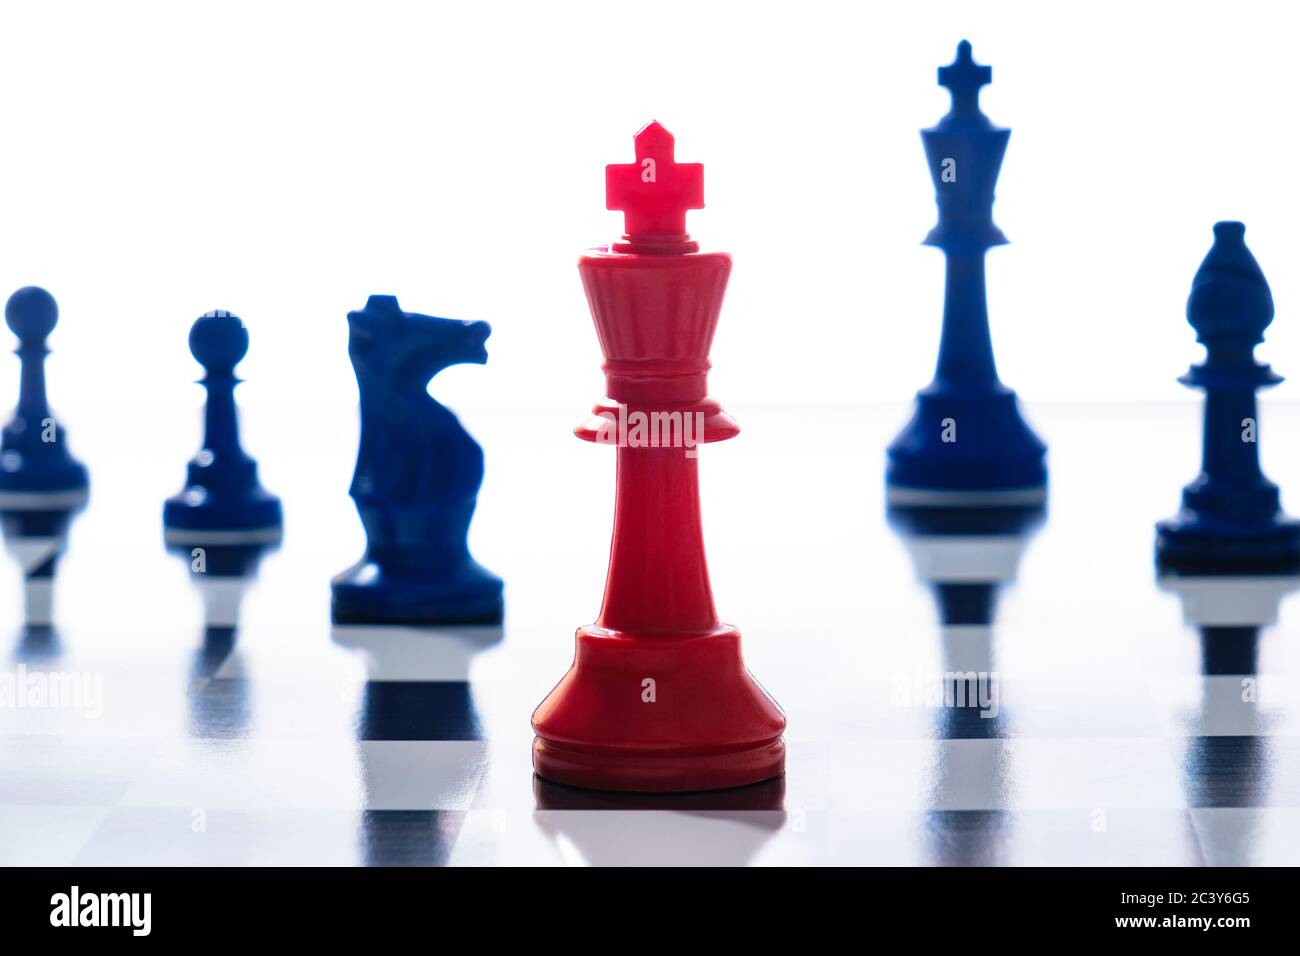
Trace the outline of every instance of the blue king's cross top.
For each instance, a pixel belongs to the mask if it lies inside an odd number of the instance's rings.
[[[979,106],[979,92],[981,87],[992,82],[992,67],[978,64],[973,60],[971,43],[963,39],[959,45],[954,63],[938,69],[938,83],[950,91],[952,98],[952,115],[961,118],[974,118],[982,116]]]

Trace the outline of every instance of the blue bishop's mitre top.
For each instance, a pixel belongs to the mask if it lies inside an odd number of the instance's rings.
[[[936,193],[940,221],[924,241],[953,253],[980,250],[1008,242],[992,220],[994,189],[1011,130],[995,127],[979,109],[979,89],[992,81],[992,68],[974,62],[970,42],[962,40],[953,63],[938,70],[938,82],[950,91],[952,99],[951,110],[933,127],[921,133]]]
[[[1251,349],[1262,340],[1264,331],[1273,319],[1274,306],[1269,286],[1262,271],[1244,242],[1245,226],[1242,222],[1224,221],[1214,225],[1214,243],[1195,275],[1187,305],[1187,320],[1196,329],[1199,341],[1211,351]]]

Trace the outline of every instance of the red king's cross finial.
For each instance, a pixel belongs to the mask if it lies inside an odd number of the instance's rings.
[[[674,159],[674,137],[661,125],[655,120],[638,132],[634,138],[636,162],[632,164],[609,164],[606,169],[607,209],[624,212],[626,246],[634,249],[639,246],[694,247],[686,233],[685,220],[687,210],[703,208],[703,165],[696,163],[677,163]]]

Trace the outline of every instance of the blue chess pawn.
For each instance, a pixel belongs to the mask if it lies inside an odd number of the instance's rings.
[[[427,394],[428,383],[442,368],[461,363],[484,364],[490,327],[482,321],[467,322],[403,312],[394,296],[371,295],[364,309],[349,313],[349,353],[357,376],[360,399],[361,435],[351,492],[367,535],[367,551],[359,563],[333,580],[333,617],[336,623],[437,624],[499,622],[502,616],[502,581],[472,559],[466,540],[484,470],[483,451],[451,412]]]
[[[8,300],[5,311],[6,322],[20,342],[17,351],[21,364],[20,392],[16,410],[0,437],[0,509],[46,509],[75,508],[84,502],[89,487],[86,467],[71,455],[62,426],[53,417],[47,401],[44,364],[48,351],[46,340],[57,324],[58,308],[54,298],[44,289],[31,286],[17,290]]]
[[[1239,222],[1218,222],[1214,227],[1214,244],[1195,275],[1187,305],[1187,317],[1207,351],[1205,364],[1195,365],[1179,380],[1188,386],[1205,389],[1202,472],[1184,489],[1179,514],[1157,525],[1156,557],[1160,569],[1178,573],[1263,573],[1300,569],[1300,523],[1281,511],[1279,490],[1262,472],[1259,461],[1256,390],[1283,380],[1266,364],[1257,363],[1253,354],[1274,314],[1272,291],[1244,241],[1245,226]]]
[[[194,322],[189,337],[190,351],[206,372],[202,382],[207,392],[202,448],[188,465],[186,484],[182,491],[165,502],[164,525],[169,543],[235,544],[278,540],[283,523],[280,500],[262,488],[257,477],[257,463],[241,449],[234,390],[239,381],[233,370],[247,353],[249,338],[241,319],[229,312],[220,310],[207,313]]]
[[[985,252],[1008,241],[992,220],[995,184],[1011,131],[993,126],[978,106],[979,88],[991,82],[992,68],[974,63],[969,42],[961,41],[953,64],[939,69],[939,83],[951,92],[952,108],[936,126],[921,133],[936,193],[940,221],[924,241],[943,250],[946,257],[946,290],[939,356],[933,382],[919,393],[913,417],[889,447],[886,481],[890,504],[947,507],[1040,506],[1046,498],[1045,446],[1019,414],[1015,393],[1000,382],[995,366],[985,294]]]

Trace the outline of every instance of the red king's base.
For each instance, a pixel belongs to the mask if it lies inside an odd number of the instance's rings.
[[[785,716],[744,668],[739,631],[718,621],[710,588],[700,518],[697,445],[732,438],[739,428],[707,394],[708,354],[732,261],[725,253],[703,253],[684,231],[686,209],[702,208],[702,166],[675,163],[673,138],[654,122],[636,135],[636,164],[607,166],[607,206],[624,211],[627,231],[620,243],[583,255],[578,265],[604,354],[607,396],[576,434],[590,441],[617,444],[617,485],[613,536],[603,606],[596,624],[578,629],[574,665],[533,714],[535,772],[549,781],[589,788],[653,792],[710,790],[745,786],[783,774]]]
[[[782,775],[785,765],[784,714],[747,672],[742,661],[739,630],[724,625],[711,632],[693,636],[635,637],[592,626],[578,629],[576,657],[571,669],[534,715],[533,769],[551,781],[589,788],[651,792],[723,789],[751,784]],[[643,683],[648,676],[655,681],[655,701],[647,703]]]

